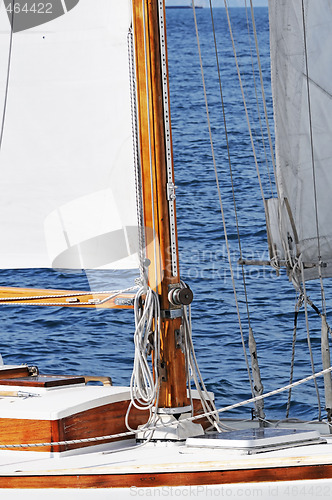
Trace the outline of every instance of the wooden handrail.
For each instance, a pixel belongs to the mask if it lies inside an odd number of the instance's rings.
[[[103,376],[84,376],[85,382],[86,385],[89,382],[103,382],[101,383],[105,386],[112,386],[112,381],[111,377]]]

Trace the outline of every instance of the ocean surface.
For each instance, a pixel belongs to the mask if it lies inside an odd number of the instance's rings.
[[[181,275],[194,291],[192,310],[194,343],[199,364],[207,388],[215,393],[217,406],[222,407],[251,397],[228,261],[212,158],[192,9],[167,9],[167,22],[170,83]],[[133,339],[134,323],[132,312],[57,308],[2,306],[0,312],[0,351],[6,363],[25,363],[38,366],[41,372],[111,376],[115,385],[129,385],[134,351]],[[214,17],[235,193],[243,257],[263,260],[268,258],[264,213],[229,33],[225,11],[215,8]],[[246,267],[245,272],[251,325],[255,334],[262,379],[265,393],[287,384],[289,380],[295,300],[295,292],[284,272],[278,278],[270,267]],[[248,324],[241,268],[237,263],[239,252],[231,184],[210,13],[209,9],[198,9],[197,17],[212,130],[213,144],[221,191],[245,343],[248,336]],[[255,51],[251,27],[249,39],[245,9],[230,9],[241,74],[243,79],[258,160],[266,196],[270,196],[264,146],[261,139],[253,81],[251,53]],[[42,269],[38,270],[0,271],[0,285],[72,289],[87,289],[91,283],[107,289],[114,276],[97,273],[88,279],[83,272],[74,274]],[[270,123],[273,134],[272,100],[270,85],[268,8],[256,8],[255,13],[262,68]],[[314,386],[311,382],[294,389],[290,417],[317,419],[318,411]],[[296,351],[295,380],[312,374],[303,311],[299,323]],[[266,418],[284,419],[287,397],[286,392],[265,401]],[[310,312],[311,336],[316,371],[321,370],[320,343],[320,325],[314,314]],[[251,406],[234,410],[233,414],[251,418]],[[310,297],[320,305],[319,295],[311,283]],[[255,77],[258,85],[259,78],[255,64]],[[321,408],[325,406],[321,390]],[[260,98],[259,103],[261,114],[263,106]],[[268,151],[266,132],[265,147]]]

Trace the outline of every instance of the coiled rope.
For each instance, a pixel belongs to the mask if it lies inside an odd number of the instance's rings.
[[[134,304],[135,322],[136,327],[134,337],[135,350],[134,363],[130,384],[131,401],[125,417],[125,422],[128,429],[134,432],[129,423],[130,411],[133,406],[140,410],[150,410],[150,416],[143,428],[149,430],[153,427],[157,420],[160,383],[159,363],[160,355],[160,328],[161,314],[158,294],[148,287],[143,287],[137,292]],[[193,381],[200,398],[203,410],[206,414],[212,410],[217,411],[213,400],[209,395],[203,380],[198,364],[194,349],[192,337],[191,310],[190,306],[183,309],[183,347],[186,358],[186,368],[189,396],[193,412],[191,381]],[[207,416],[211,426],[220,431],[219,418]],[[152,362],[149,362],[148,357],[153,350]],[[141,306],[144,299],[144,307]],[[180,284],[185,287],[184,283]]]
[[[152,412],[152,408],[158,408],[159,390],[160,389],[158,364],[160,357],[160,324],[161,318],[159,298],[157,293],[150,288],[142,286],[136,295],[134,304],[135,322],[136,327],[134,337],[135,350],[133,371],[130,382],[130,388],[131,400],[125,418],[125,422],[127,427],[130,431],[134,431],[129,424],[130,411],[133,406],[140,410],[150,410],[150,416],[144,427],[145,429],[155,422],[157,412]],[[148,357],[154,349],[151,365],[149,362]],[[144,296],[144,308],[140,307]]]

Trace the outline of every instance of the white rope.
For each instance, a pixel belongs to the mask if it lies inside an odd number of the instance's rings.
[[[273,396],[297,386],[309,381],[314,380],[319,377],[327,373],[332,372],[332,367],[329,368],[316,373],[312,375],[299,380],[291,384],[289,384],[278,389],[271,391],[268,393],[252,398],[246,400],[238,403],[233,404],[217,410],[218,413],[229,411],[239,407],[247,405],[265,398]],[[194,419],[201,418],[208,415],[204,415],[196,416]],[[193,418],[188,419],[193,420]]]
[[[204,383],[198,364],[192,339],[191,312],[191,306],[187,307],[184,307],[183,321],[184,333],[185,352],[187,353],[188,372],[188,383],[189,393],[192,409],[193,409],[191,386],[190,378],[192,378],[199,395],[203,410],[207,414],[211,409],[216,410],[215,404],[208,392]],[[220,433],[221,429],[218,414],[215,418],[207,417],[212,427],[216,428]]]
[[[156,419],[156,412],[152,412],[152,407],[158,407],[159,391],[160,386],[159,381],[158,364],[160,357],[160,306],[158,294],[150,288],[142,287],[136,294],[134,305],[135,321],[135,331],[134,338],[135,350],[133,370],[130,382],[131,401],[126,414],[125,420],[127,428],[132,431],[129,422],[130,411],[133,406],[140,410],[150,410],[150,416],[144,427],[150,426],[152,421]],[[151,367],[148,359],[152,349],[155,350]],[[144,295],[144,308],[141,307],[141,303]]]
[[[258,396],[221,408],[183,419],[181,422],[189,421],[193,421],[225,412],[238,408],[275,395],[279,394],[292,388],[332,372],[332,365],[331,367],[304,378],[275,390],[271,391],[268,393]],[[0,444],[0,449],[13,448],[29,448],[51,446],[60,446],[109,440],[118,439],[132,436],[137,432],[133,430],[125,432],[92,438],[88,438],[66,441],[39,443],[13,444]],[[164,428],[164,425],[156,425],[148,430],[154,431],[161,427]],[[170,423],[169,425],[178,425],[178,421],[174,423]],[[121,449],[117,451],[122,451]]]

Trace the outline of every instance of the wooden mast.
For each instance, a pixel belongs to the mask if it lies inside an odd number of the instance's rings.
[[[161,332],[160,378],[161,382],[159,401],[159,407],[170,408],[188,406],[185,364],[185,357],[176,339],[182,323],[181,306],[175,307],[168,301],[169,292],[180,288],[180,279],[178,269],[178,258],[174,195],[172,150],[171,131],[165,125],[169,119],[170,113],[168,95],[168,75],[164,0],[133,0],[133,23],[135,46],[137,104],[138,110],[140,155],[142,179],[143,203],[146,245],[146,256],[149,262],[148,271],[149,286],[159,293],[163,318]]]

